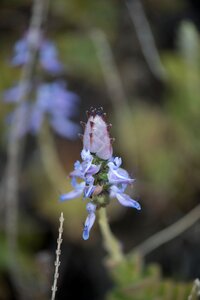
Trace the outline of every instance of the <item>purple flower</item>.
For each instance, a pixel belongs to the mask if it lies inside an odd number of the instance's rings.
[[[95,189],[94,180],[93,175],[99,172],[100,166],[93,165],[92,162],[93,158],[89,151],[83,149],[81,153],[81,158],[82,156],[83,161],[81,164],[80,161],[76,161],[74,165],[74,169],[75,170],[70,173],[70,177],[72,178],[72,185],[74,188],[74,190],[66,194],[61,195],[60,198],[61,201],[66,200],[68,200],[79,197],[82,193],[84,197],[85,198],[89,198],[93,193]],[[79,184],[77,182],[77,178],[84,180],[84,181]]]
[[[56,47],[54,43],[48,40],[43,39],[40,35],[37,43],[38,45],[38,50],[39,60],[40,64],[43,69],[51,74],[55,75],[58,74],[63,71],[63,66],[59,60],[58,59],[58,52]],[[28,38],[30,37],[31,33],[27,33],[23,38],[16,42],[16,43],[14,47],[14,54],[12,59],[11,60],[11,64],[14,66],[21,66],[27,63],[30,59],[30,54]]]
[[[29,132],[34,134],[38,133],[43,123],[45,117],[46,115],[51,126],[59,135],[72,139],[76,138],[77,134],[79,130],[79,126],[73,121],[71,119],[77,112],[79,98],[76,94],[68,90],[65,83],[61,81],[57,81],[52,83],[45,83],[38,86],[36,93],[36,98],[35,102],[30,102],[26,104],[27,115],[28,115],[26,124],[24,124],[24,128],[23,132],[25,133]],[[5,92],[4,97],[5,102],[18,102],[23,88],[23,86],[16,86]]]
[[[20,66],[25,64],[29,61],[30,57],[29,51],[28,47],[27,38],[24,37],[15,43],[14,48],[14,55],[12,59],[11,60],[11,64],[14,66]]]
[[[88,213],[88,217],[87,217],[85,222],[82,236],[84,240],[87,240],[89,238],[89,234],[92,227],[95,221],[96,215],[95,217],[96,205],[93,204],[89,202],[88,204],[87,202],[86,208]]]
[[[79,197],[83,192],[85,188],[85,182],[81,182],[80,184],[76,183],[74,186],[74,190],[72,190],[72,191],[65,194],[63,194],[60,196],[60,200],[63,201],[67,200],[71,200],[71,199]]]
[[[109,170],[108,173],[108,179],[110,184],[130,184],[134,182],[134,179],[131,179],[129,176],[127,171],[121,168],[119,168],[122,162],[121,158],[117,157],[115,158],[114,159],[112,163],[112,161],[108,163]]]
[[[81,156],[83,161],[81,164],[78,160],[74,165],[74,170],[70,175],[71,177],[75,176],[74,177],[84,178],[88,180],[93,174],[98,173],[99,169],[100,169],[100,165],[98,165],[92,164],[93,157],[88,150],[83,149],[81,153]]]
[[[49,121],[54,130],[59,134],[66,137],[73,139],[79,131],[79,126],[69,119],[77,113],[77,105],[79,100],[78,96],[74,93],[67,90],[65,83],[61,81],[57,82],[49,83],[40,85],[37,91],[36,100],[34,107],[34,111],[33,115],[34,119],[33,120],[32,130],[37,132],[37,122],[34,121],[38,119],[43,119],[45,112],[49,117]]]
[[[40,63],[43,68],[48,72],[53,74],[57,74],[63,71],[63,66],[59,60],[58,59],[58,52],[56,47],[54,43],[50,41],[47,40],[42,43],[40,54]]]
[[[96,110],[92,109],[87,124],[85,124],[85,131],[83,137],[84,148],[81,153],[82,162],[76,161],[74,165],[74,169],[70,174],[74,188],[75,190],[60,196],[60,200],[68,200],[74,198],[83,194],[83,198],[89,198],[90,200],[86,207],[88,212],[88,216],[85,222],[83,232],[83,239],[87,241],[91,229],[95,221],[95,212],[96,210],[109,204],[111,198],[116,198],[120,204],[126,207],[131,207],[140,210],[141,208],[140,204],[125,193],[127,186],[132,184],[135,181],[129,175],[127,171],[120,167],[122,163],[122,159],[118,157],[111,157],[112,149],[109,148],[111,142],[108,133],[108,126],[103,118],[102,109]],[[84,180],[79,184],[75,183],[77,178]],[[102,146],[104,143],[104,137],[106,142],[106,147]]]
[[[134,181],[135,180],[130,178],[128,172],[120,167],[122,163],[122,159],[118,157],[114,157],[108,164],[109,169],[108,174],[108,180],[111,186],[110,185],[109,193],[111,198],[117,198],[117,199],[123,206],[137,208],[135,209],[140,210],[141,208],[140,204],[136,201],[132,199],[126,194],[124,192],[127,186],[128,185],[133,183]]]
[[[141,210],[141,208],[140,204],[136,201],[132,199],[131,199],[129,195],[123,193],[123,189],[118,188],[116,185],[112,185],[110,188],[110,197],[113,198],[117,198],[121,205],[128,207],[136,208],[137,210]]]
[[[82,193],[83,194],[83,198],[91,198],[94,192],[96,187],[94,184],[94,176],[99,172],[101,165],[96,165],[92,163],[93,159],[93,157],[88,150],[83,149],[81,153],[82,162],[78,161],[75,162],[74,167],[74,171],[70,173],[70,177],[72,177],[72,185],[74,188],[74,190],[66,194],[61,195],[60,198],[61,201],[68,200],[79,197]],[[92,203],[88,203],[87,206],[88,216],[86,220],[83,232],[83,237],[85,240],[89,238],[89,233],[91,228],[94,223],[95,219],[95,215],[96,205]],[[83,180],[85,180],[80,183],[77,183],[77,178],[79,178]]]
[[[116,198],[122,206],[131,207],[140,210],[141,208],[140,204],[135,200],[131,199],[131,197],[124,193],[127,185],[132,184],[134,180],[130,178],[127,171],[119,167],[122,162],[121,158],[116,157],[111,159],[105,164],[105,161],[98,159],[87,150],[83,149],[81,153],[82,162],[76,161],[74,165],[74,170],[69,174],[72,178],[72,183],[74,190],[60,196],[61,201],[73,199],[83,195],[83,198],[89,198],[92,200],[87,205],[88,216],[86,220],[83,232],[83,239],[88,239],[90,230],[94,223],[95,219],[95,210],[99,208],[108,204],[106,197],[112,198]],[[84,180],[80,183],[76,183],[78,178]],[[105,197],[105,202],[102,202],[102,196]],[[98,198],[101,194],[101,199],[99,203],[99,198]],[[106,179],[102,183],[102,178]]]
[[[4,102],[11,103],[16,103],[20,101],[21,97],[21,95],[24,95],[24,93],[28,93],[30,90],[30,85],[29,87],[27,91],[26,92],[26,87],[22,84],[18,84],[6,90],[3,94],[3,98]]]

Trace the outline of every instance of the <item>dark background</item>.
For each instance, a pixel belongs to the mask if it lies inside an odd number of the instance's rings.
[[[142,1],[166,75],[166,80],[151,71],[142,51],[142,46],[138,39],[136,29],[130,17],[125,1],[110,0],[104,1],[58,0],[51,4],[46,25],[46,36],[55,42],[58,48],[60,58],[66,67],[63,76],[70,89],[81,97],[80,111],[77,121],[86,119],[85,111],[92,106],[96,107],[103,106],[109,122],[113,124],[111,132],[116,139],[114,146],[114,154],[123,158],[123,165],[136,180],[132,194],[142,205],[142,212],[122,208],[115,202],[109,208],[109,218],[112,231],[121,242],[126,253],[158,231],[165,228],[185,215],[199,203],[200,187],[200,142],[200,102],[199,98],[200,86],[200,43],[199,39],[200,17],[200,1],[167,1],[148,0]],[[105,255],[97,223],[88,242],[82,241],[81,235],[83,223],[86,217],[85,204],[79,199],[63,204],[58,202],[59,193],[70,190],[69,179],[62,178],[58,187],[52,185],[49,171],[45,169],[37,138],[30,135],[26,139],[22,170],[20,174],[19,233],[19,241],[21,252],[21,263],[26,266],[21,275],[25,280],[27,270],[31,270],[27,284],[22,285],[22,291],[27,295],[27,299],[45,299],[49,297],[53,268],[54,255],[56,247],[58,221],[60,212],[64,212],[65,221],[57,299],[104,299],[105,294],[115,284],[102,262]],[[154,261],[159,264],[163,277],[188,282],[200,276],[200,228],[198,222],[178,236],[150,253],[144,259],[146,265]],[[19,39],[28,28],[31,12],[31,2],[22,0],[0,2],[0,37],[1,41],[0,54],[0,87],[1,93],[19,79],[20,69],[13,70],[9,63],[14,43]],[[129,114],[120,114],[120,108],[113,105],[115,96],[110,94],[107,85],[95,48],[89,36],[89,32],[97,28],[103,31],[112,50],[113,58],[120,76],[126,98],[124,103],[129,106]],[[0,299],[21,299],[8,271],[4,227],[4,206],[1,198],[0,267]],[[62,138],[52,131],[56,151],[66,176],[73,168],[73,162],[80,158],[81,141],[72,141]],[[4,121],[5,116],[13,109],[2,101],[0,105],[1,129],[0,153],[1,157],[0,170],[2,177],[6,164],[6,127]],[[196,49],[190,48],[198,53],[197,57],[191,57],[187,38],[196,34]],[[187,56],[194,60],[187,62]]]

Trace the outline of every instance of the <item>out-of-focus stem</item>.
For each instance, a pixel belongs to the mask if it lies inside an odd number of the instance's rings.
[[[113,107],[117,112],[122,110],[121,109],[125,106],[126,106],[126,95],[123,86],[113,55],[110,45],[105,34],[102,30],[98,29],[97,29],[90,31],[90,36],[94,44],[101,66],[104,78],[105,78],[105,84],[106,84],[110,99],[112,101]]]
[[[155,234],[147,239],[142,243],[134,248],[132,252],[131,250],[130,256],[131,255],[135,253],[140,253],[141,256],[144,256],[156,249],[162,245],[177,237],[179,235],[185,231],[189,228],[199,220],[200,220],[200,205],[197,205],[196,207],[183,217],[179,220],[165,229]]]
[[[165,80],[166,78],[166,72],[160,59],[160,58],[155,42],[150,25],[146,16],[145,13],[141,0],[137,0],[129,1],[131,0],[126,0],[126,4],[128,9],[128,11],[133,22],[138,39],[140,43],[142,52],[151,71],[154,75],[156,77],[161,80]]]
[[[99,223],[101,231],[103,238],[104,247],[108,253],[109,257],[108,262],[109,263],[112,265],[114,265],[121,262],[124,258],[119,241],[115,238],[110,229],[106,213],[106,209],[102,207],[99,211]]]
[[[19,99],[18,106],[15,113],[10,133],[7,151],[7,163],[4,180],[5,184],[4,194],[6,207],[5,221],[6,223],[6,233],[8,246],[9,260],[10,266],[12,273],[17,272],[16,261],[17,256],[18,212],[18,192],[19,184],[20,166],[23,147],[23,141],[19,138],[21,130],[23,128],[26,118],[24,111],[21,108],[27,99],[31,82],[39,44],[40,38],[41,27],[47,12],[49,0],[34,0],[33,7],[32,16],[28,32],[27,44],[29,55],[29,60],[23,67],[20,81],[21,89],[20,88],[21,93]]]

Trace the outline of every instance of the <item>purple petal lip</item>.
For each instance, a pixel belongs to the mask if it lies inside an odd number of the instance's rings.
[[[63,71],[63,66],[59,60],[58,59],[58,52],[56,47],[54,43],[50,41],[44,41],[41,48],[40,55],[40,62],[44,69],[50,73],[57,74]]]
[[[67,200],[71,200],[71,199],[79,197],[84,191],[85,186],[85,182],[81,182],[80,184],[74,182],[74,184],[73,185],[75,189],[65,194],[63,194],[60,196],[60,200],[63,201]]]
[[[141,208],[140,204],[136,201],[132,199],[127,195],[122,193],[120,193],[122,194],[118,193],[117,192],[116,197],[120,203],[124,206],[128,207],[132,207],[138,210],[141,210]]]
[[[85,198],[89,198],[93,193],[95,189],[95,186],[91,185],[92,186],[86,186],[84,190],[84,196]]]
[[[3,94],[3,98],[4,102],[17,103],[20,99],[22,95],[26,92],[28,93],[30,90],[30,86],[26,91],[26,87],[22,84],[18,84],[6,90]]]
[[[96,205],[90,202],[86,205],[86,208],[89,214],[90,213],[97,211],[96,210]]]
[[[77,190],[74,190],[68,193],[64,194],[63,193],[60,197],[60,199],[61,201],[70,200],[78,197],[84,192],[80,190],[75,191]]]
[[[129,195],[125,194],[121,191],[121,189],[114,185],[110,187],[110,196],[111,198],[115,197],[119,201],[121,205],[128,207],[132,207],[138,210],[141,210],[141,206],[140,205],[137,201],[132,199]]]
[[[93,156],[91,155],[90,151],[83,148],[83,150],[81,152],[81,157],[83,161],[92,161],[93,160]]]
[[[88,227],[85,226],[83,230],[83,232],[82,236],[84,240],[88,240],[89,238],[89,234]]]
[[[121,168],[120,168],[116,170],[112,169],[110,169],[108,173],[108,177],[109,183],[114,184],[118,184],[123,183],[132,184],[134,181],[134,179],[131,179],[128,174],[127,171]]]
[[[86,208],[88,212],[88,217],[87,217],[85,222],[82,236],[84,240],[87,240],[89,237],[90,231],[95,221],[96,216],[95,215],[96,205],[92,204],[93,203],[88,203],[86,207]]]
[[[87,171],[87,175],[93,175],[99,172],[101,165],[97,165],[91,164],[91,165]]]

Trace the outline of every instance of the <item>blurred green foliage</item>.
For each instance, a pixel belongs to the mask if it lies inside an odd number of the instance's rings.
[[[192,199],[199,183],[200,157],[199,159],[200,113],[199,105],[200,83],[199,81],[200,75],[199,65],[200,61],[200,45],[199,36],[196,30],[192,24],[185,22],[181,25],[179,32],[179,52],[166,54],[164,58],[165,66],[169,76],[168,86],[164,108],[153,108],[147,105],[134,105],[133,111],[127,113],[123,116],[119,126],[119,131],[123,146],[122,149],[129,157],[130,162],[133,148],[134,150],[134,155],[137,159],[143,178],[152,184],[152,189],[161,189],[164,195],[176,201],[177,189],[181,190],[177,201],[183,200],[190,195]],[[107,299],[112,300],[116,299],[123,300],[133,300],[176,299],[186,299],[190,293],[192,285],[191,283],[184,283],[163,279],[158,265],[150,265],[144,268],[139,256],[135,255],[111,270],[111,274],[115,281],[115,287],[108,295]],[[127,133],[130,135],[128,128],[133,128],[131,134],[132,138],[127,139]],[[185,177],[190,177],[188,179],[189,185],[185,181]]]
[[[94,84],[102,84],[102,76],[100,68],[95,51],[94,46],[89,36],[89,32],[84,34],[63,34],[56,37],[57,44],[59,48],[61,53],[60,57],[67,67],[68,71],[74,76],[78,76],[81,80],[81,78],[87,78],[87,81]]]
[[[140,191],[145,195],[144,201],[152,203],[152,197],[159,203],[166,202],[181,206],[188,205],[188,198],[195,202],[195,195],[199,189],[200,171],[200,111],[199,107],[200,83],[200,44],[198,32],[191,23],[183,22],[177,35],[177,51],[165,53],[162,56],[165,67],[168,74],[168,80],[162,106],[143,103],[139,100],[134,99],[130,105],[130,109],[120,114],[120,122],[115,122],[114,126],[119,149],[125,158],[130,170],[137,166],[138,174],[141,185]],[[116,5],[115,1],[72,0],[68,1],[58,0],[52,2],[51,7],[55,18],[61,19],[62,26],[69,25],[74,29],[68,32],[61,30],[54,36],[60,52],[60,57],[66,66],[66,70],[79,80],[85,79],[91,85],[98,85],[104,90],[104,83],[98,59],[89,34],[91,28],[100,28],[105,31],[112,42],[118,33],[120,5]],[[58,203],[58,197],[60,193],[71,189],[69,180],[60,175],[59,167],[48,169],[44,163],[40,148],[35,151],[23,173],[23,185],[30,187],[31,181],[31,196],[34,203],[33,207],[43,216],[55,224],[57,222],[60,211],[62,210],[66,219],[65,224],[65,235],[72,240],[79,240],[81,235],[82,223],[86,216],[85,203],[78,199],[68,203]],[[159,266],[155,265],[145,266],[137,255],[126,260],[121,264],[110,269],[110,274],[115,284],[114,288],[108,294],[107,299],[112,300],[149,300],[186,299],[191,287],[190,283],[177,283],[172,280],[163,280]],[[20,238],[22,261],[26,268],[25,273],[32,269],[34,274],[37,274],[31,256],[33,247],[40,243],[39,228],[33,223],[25,218],[20,226]],[[8,67],[11,45],[6,44],[0,51],[0,66],[1,72],[0,89],[1,93],[19,78],[19,70]],[[7,263],[7,256],[4,236],[1,236],[0,261],[1,271],[6,269]],[[0,115],[1,120],[8,114],[12,107],[1,104]],[[24,0],[18,1],[12,0],[9,5],[22,5],[29,6],[29,1]],[[68,158],[67,172],[72,168],[71,152],[66,148],[66,154]],[[53,185],[51,176],[55,177],[59,185]],[[1,136],[5,128],[1,121]],[[166,6],[175,3],[165,1]],[[60,157],[60,168],[64,165]],[[180,5],[179,1],[175,4]]]
[[[121,120],[118,125],[119,138],[121,142],[119,146],[127,159],[132,162],[133,166],[137,163],[137,169],[144,181],[142,187],[143,189],[148,181],[146,196],[151,198],[156,191],[161,191],[158,194],[159,201],[168,201],[187,203],[187,199],[194,199],[199,184],[200,172],[200,161],[199,157],[200,145],[200,112],[199,105],[200,83],[200,71],[199,67],[200,61],[200,48],[199,35],[194,26],[184,21],[180,28],[178,36],[179,38],[178,49],[176,53],[168,52],[163,55],[163,61],[168,74],[167,90],[164,96],[164,105],[160,106],[144,104],[138,101],[132,105],[131,110],[127,111],[121,115]]]
[[[106,31],[112,36],[116,30],[118,22],[118,15],[119,7],[114,0],[108,1],[104,0],[98,1],[88,0],[84,1],[80,0],[71,0],[67,1],[59,0],[52,3],[52,9],[56,15],[57,14],[68,22],[72,24],[79,24],[80,28],[84,30],[89,28],[98,27]]]

